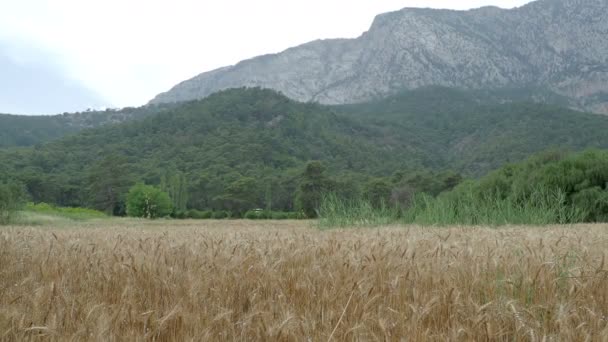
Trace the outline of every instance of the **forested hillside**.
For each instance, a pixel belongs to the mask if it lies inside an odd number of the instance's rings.
[[[98,127],[110,124],[114,124],[141,118],[161,112],[172,106],[162,105],[164,106],[153,106],[137,108],[126,108],[119,110],[91,111],[70,114],[66,113],[58,115],[47,116],[41,115],[36,116],[0,114],[0,148],[7,147],[18,146],[25,147],[48,142],[85,129]]]
[[[203,208],[212,207],[219,209],[234,206],[231,202],[240,201],[253,208],[264,205],[265,197],[271,195],[274,208],[291,209],[298,176],[307,160],[324,160],[334,173],[355,173],[354,178],[367,174],[384,174],[406,167],[417,168],[410,150],[393,151],[381,145],[377,133],[358,124],[353,120],[333,113],[329,108],[313,104],[300,104],[269,90],[251,89],[225,91],[203,101],[187,103],[161,114],[139,121],[94,129],[31,149],[15,149],[4,151],[1,156],[3,172],[15,176],[25,183],[33,200],[57,203],[63,205],[95,205],[101,188],[118,187],[120,193],[137,180],[152,184],[160,184],[162,178],[173,178],[182,174],[186,175],[190,197],[189,207]]]
[[[355,118],[364,126],[379,130],[386,141],[397,141],[404,146],[415,147],[417,151],[423,151],[423,164],[431,169],[452,168],[474,176],[480,176],[509,162],[519,161],[537,152],[552,149],[579,150],[592,147],[601,148],[608,147],[608,137],[605,132],[608,127],[608,116],[578,112],[554,105],[550,105],[520,100],[526,98],[522,91],[469,91],[440,87],[430,87],[406,92],[382,100],[361,104],[335,107],[338,112]],[[543,96],[538,90],[528,89],[527,91]],[[559,98],[553,98],[551,102],[560,103]]]
[[[67,206],[86,206],[117,213],[124,212],[124,196],[130,187],[139,181],[158,186],[180,195],[181,208],[227,210],[241,212],[252,208],[294,209],[296,195],[308,161],[319,160],[326,169],[322,175],[331,180],[331,189],[346,197],[390,192],[406,183],[418,189],[436,193],[455,185],[461,177],[447,170],[453,170],[467,176],[481,175],[507,162],[518,161],[535,152],[553,148],[578,150],[591,147],[608,148],[608,117],[577,112],[553,106],[515,102],[496,104],[490,97],[463,91],[434,88],[421,89],[366,104],[333,107],[295,102],[273,91],[255,88],[223,91],[204,100],[184,103],[165,108],[145,107],[135,110],[143,119],[85,130],[48,143],[28,148],[6,148],[0,151],[0,177],[17,179],[24,184],[31,200]]]

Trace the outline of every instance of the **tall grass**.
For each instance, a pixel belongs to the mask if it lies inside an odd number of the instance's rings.
[[[511,198],[504,198],[497,194],[481,196],[474,193],[470,188],[459,192],[433,198],[424,194],[417,197],[410,208],[404,213],[403,222],[424,225],[452,225],[456,224],[463,225],[538,225],[579,223],[584,220],[585,212],[567,203],[567,195],[562,191],[541,189],[533,191],[529,196],[522,200],[518,200]]]
[[[343,200],[332,194],[325,196],[321,204],[319,225],[323,228],[344,227],[376,226],[397,223],[443,226],[452,225],[537,225],[581,223],[587,215],[585,211],[568,204],[566,195],[563,191],[542,189],[536,190],[523,199],[516,199],[503,197],[498,193],[482,196],[475,194],[471,188],[464,188],[457,192],[445,194],[436,198],[423,194],[417,195],[408,209],[404,210],[383,204],[380,208],[374,208],[367,200]]]
[[[337,227],[360,227],[381,226],[390,224],[396,222],[400,216],[400,210],[383,203],[378,207],[374,207],[369,201],[362,199],[352,199],[346,200],[339,198],[335,193],[330,193],[323,196],[319,211],[319,227],[323,229]]]

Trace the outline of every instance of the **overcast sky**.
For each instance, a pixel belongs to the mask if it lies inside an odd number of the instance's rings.
[[[490,5],[509,8],[523,5],[531,0],[318,0],[296,1],[274,0],[17,0],[0,0],[0,62],[6,65],[0,65],[0,92],[7,87],[6,68],[29,68],[31,76],[33,70],[46,69],[45,73],[62,80],[61,89],[88,88],[79,90],[93,106],[107,105],[113,107],[136,106],[144,104],[158,93],[167,90],[177,83],[205,71],[232,64],[257,55],[281,51],[289,47],[319,38],[355,37],[367,30],[376,14],[408,7],[423,7],[467,9]],[[14,104],[10,106],[0,96],[0,112],[55,112],[60,109],[55,105],[46,110]],[[72,111],[84,105],[66,103],[61,111]],[[26,88],[12,90],[27,92]]]

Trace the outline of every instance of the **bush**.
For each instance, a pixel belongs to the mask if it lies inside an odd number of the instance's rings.
[[[305,213],[291,212],[285,212],[262,210],[251,210],[245,213],[244,218],[252,220],[277,220],[298,219],[305,219],[306,217]]]
[[[302,211],[298,211],[300,212],[288,212],[287,215],[287,219],[292,220],[304,220],[308,218],[304,212]]]
[[[258,212],[254,210],[249,210],[244,214],[244,218],[247,219],[253,220],[254,219],[258,219],[260,218]]]
[[[189,218],[188,213],[188,211],[178,210],[176,211],[174,211],[171,216],[176,219],[184,219]]]
[[[285,220],[289,218],[289,214],[285,212],[272,212],[271,214],[271,218],[274,220]]]
[[[138,183],[130,189],[127,198],[127,214],[132,217],[136,217],[152,219],[161,217],[165,217],[171,214],[172,210],[172,202],[168,194],[152,186],[150,186],[140,183]]]
[[[522,162],[505,166],[476,181],[468,181],[461,183],[449,192],[445,192],[435,197],[436,192],[412,194],[405,192],[402,197],[407,199],[407,207],[401,202],[403,210],[394,211],[392,207],[378,208],[367,201],[346,201],[333,195],[325,196],[321,205],[320,216],[321,227],[330,227],[384,224],[397,221],[424,225],[490,225],[523,224],[541,225],[552,224],[570,224],[586,222],[608,222],[608,151],[591,150],[575,154],[543,153]]]
[[[212,211],[201,211],[194,209],[187,211],[187,217],[193,219],[210,219],[212,216]]]
[[[231,216],[229,212],[225,211],[214,211],[211,216],[212,219],[225,219],[230,217]]]
[[[24,205],[25,193],[23,186],[21,184],[13,182],[0,182],[0,224],[8,224],[11,220],[15,212],[21,209]]]
[[[309,218],[314,218],[318,217],[320,207],[324,193],[326,193],[332,189],[334,184],[331,181],[326,174],[324,165],[318,161],[311,161],[306,165],[305,170],[301,176],[300,181],[297,192],[296,190],[295,202],[297,209],[304,213]]]
[[[271,212],[266,211],[257,209],[255,210],[250,210],[245,213],[244,218],[253,220],[258,219],[267,219],[271,218]]]

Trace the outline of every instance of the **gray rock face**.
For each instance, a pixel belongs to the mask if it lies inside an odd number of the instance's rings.
[[[296,100],[333,104],[354,103],[388,95],[397,91],[433,85],[478,89],[510,87],[542,87],[570,99],[572,107],[608,114],[608,0],[539,0],[522,7],[510,10],[488,7],[467,11],[461,11],[407,8],[402,10],[377,16],[369,30],[357,39],[320,40],[289,49],[279,54],[262,56],[241,62],[237,65],[208,72],[179,84],[169,91],[158,95],[151,103],[177,102],[203,98],[219,90],[238,87],[261,87],[275,89]]]

